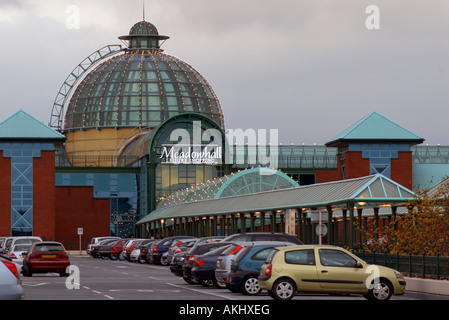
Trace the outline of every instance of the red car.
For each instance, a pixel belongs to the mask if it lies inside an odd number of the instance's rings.
[[[32,276],[33,273],[41,273],[56,272],[63,276],[68,276],[66,270],[70,263],[69,257],[67,252],[62,244],[58,242],[46,241],[42,242],[37,242],[32,245],[23,261],[23,274],[26,276]]]

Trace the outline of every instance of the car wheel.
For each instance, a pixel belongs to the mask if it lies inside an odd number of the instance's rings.
[[[393,291],[393,289],[391,285],[388,281],[381,279],[376,283],[374,284],[372,289],[369,290],[367,298],[371,300],[381,301],[385,301],[390,299],[392,295]]]
[[[162,256],[161,255],[159,262],[159,264],[165,266],[169,265],[168,260]]]
[[[214,285],[215,286],[220,289],[226,289],[226,283],[222,281],[219,281],[214,277],[212,281],[213,281]]]
[[[242,288],[242,293],[245,295],[257,295],[260,293],[261,289],[259,285],[258,279],[253,276],[246,278],[242,283],[241,290]]]
[[[209,280],[201,280],[197,281],[200,282],[198,283],[205,287],[213,287],[214,285],[213,281],[211,279]]]
[[[281,279],[276,282],[273,286],[272,291],[273,296],[275,300],[291,300],[294,296],[296,292],[295,284],[291,280],[287,279]]]

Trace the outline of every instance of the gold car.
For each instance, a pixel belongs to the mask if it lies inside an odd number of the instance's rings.
[[[297,292],[332,293],[340,293],[363,294],[367,299],[378,300],[389,300],[392,294],[399,295],[405,294],[405,280],[399,272],[386,267],[375,265],[369,265],[345,249],[334,246],[306,245],[285,247],[276,248],[271,252],[261,270],[258,278],[260,287],[268,291],[271,297],[277,300],[291,300]]]

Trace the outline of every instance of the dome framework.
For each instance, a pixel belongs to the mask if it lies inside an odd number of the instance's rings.
[[[196,112],[206,115],[224,127],[223,115],[219,101],[212,88],[203,76],[191,66],[178,58],[164,53],[160,48],[159,41],[169,37],[159,35],[157,29],[150,22],[142,21],[132,27],[128,36],[122,36],[120,39],[129,41],[129,47],[121,53],[99,64],[93,71],[89,72],[76,88],[68,105],[65,117],[64,130],[69,131],[91,128],[117,127],[148,127],[153,128],[174,115],[185,112]]]
[[[171,55],[164,53],[160,46],[162,41],[168,40],[168,36],[160,35],[155,26],[148,21],[140,21],[133,26],[128,35],[118,38],[126,43],[127,48],[119,50],[115,47],[99,57],[93,54],[84,61],[86,66],[78,65],[77,73],[67,79],[59,93],[53,109],[51,122],[55,124],[67,137],[65,148],[69,161],[74,165],[78,163],[86,165],[86,158],[105,157],[114,158],[123,146],[123,142],[132,140],[130,136],[136,130],[154,130],[165,121],[180,114],[189,113],[199,113],[211,119],[224,129],[224,117],[219,101],[213,89],[203,76],[189,64]]]

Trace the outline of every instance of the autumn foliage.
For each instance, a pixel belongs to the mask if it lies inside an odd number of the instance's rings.
[[[399,214],[392,216],[388,224],[383,225],[382,228],[375,226],[369,230],[360,230],[364,233],[366,241],[361,244],[362,249],[366,251],[405,254],[434,256],[436,255],[445,256],[449,256],[449,178],[446,178],[439,186],[437,190],[422,189],[415,192],[414,199],[408,202],[406,214]]]

